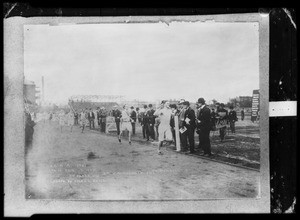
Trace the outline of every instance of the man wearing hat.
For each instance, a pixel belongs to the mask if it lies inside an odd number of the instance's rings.
[[[116,105],[114,106],[113,107],[112,115],[115,119],[115,120],[117,131],[117,135],[121,134],[120,133],[120,125],[121,111],[118,109],[117,108],[118,106]]]
[[[178,115],[179,125],[179,129],[183,128],[184,119],[185,113],[185,108],[183,106],[183,102],[186,100],[182,99],[178,102],[178,109],[179,111]],[[179,135],[180,135],[181,151],[187,151],[187,149],[183,149],[183,145],[184,146],[182,133],[180,131]]]
[[[137,113],[135,111],[133,106],[131,106],[130,111],[130,116],[132,120],[131,122],[132,128],[132,135],[135,135],[135,128],[137,116]]]
[[[95,128],[94,122],[95,116],[93,110],[92,112],[92,108],[90,108],[90,111],[88,113],[88,117],[89,125],[90,129]]]
[[[101,127],[100,124],[101,126],[100,117],[100,107],[97,107],[96,111],[96,115],[99,129]]]
[[[148,106],[146,105],[143,106],[143,111],[140,112],[141,122],[143,137],[145,139],[147,135],[147,139],[149,136],[148,125],[148,121],[147,114],[146,116]]]
[[[173,139],[173,140],[176,147],[176,140],[175,125],[175,116],[178,116],[180,112],[180,111],[181,110],[177,109],[177,105],[175,104],[170,104],[170,106],[172,113],[170,121],[170,123]]]
[[[183,149],[187,149],[187,141],[189,144],[189,153],[193,153],[195,152],[194,147],[194,136],[196,125],[195,120],[196,116],[194,110],[190,107],[190,103],[188,101],[184,101],[182,104],[184,109],[184,116],[183,127],[187,128],[185,129],[187,130],[182,133],[182,142],[183,146],[182,147]]]
[[[228,119],[228,111],[223,107],[225,107],[224,103],[220,103],[220,107],[217,109],[218,121],[217,123],[219,128],[220,136],[221,141],[223,141],[225,137],[227,129]]]
[[[234,133],[235,133],[235,122],[238,121],[237,115],[236,111],[235,111],[233,106],[231,104],[230,109],[228,115],[228,119],[230,126],[231,132]]]
[[[209,108],[205,105],[205,101],[203,98],[199,98],[197,102],[197,104],[199,108],[199,113],[197,117],[197,132],[199,135],[199,146],[203,149],[204,153],[204,156],[210,156],[211,154],[210,134],[211,126],[211,113]]]
[[[151,104],[148,105],[149,108],[146,114],[146,117],[148,121],[147,123],[148,127],[147,132],[148,130],[148,135],[146,132],[147,137],[147,141],[149,141],[149,136],[150,136],[152,140],[150,141],[154,141],[155,139],[155,133],[154,128],[155,122],[155,118],[154,114],[155,110],[153,109],[153,105]]]
[[[100,112],[101,129],[101,132],[105,132],[106,126],[106,122],[107,112],[105,108],[103,107],[101,107]]]

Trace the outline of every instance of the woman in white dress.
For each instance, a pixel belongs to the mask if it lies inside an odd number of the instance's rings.
[[[63,127],[65,124],[65,113],[63,110],[59,115],[59,122],[61,133],[63,128]]]
[[[72,132],[73,127],[74,123],[74,115],[72,111],[70,110],[67,116],[67,123],[69,127],[70,125],[70,131]]]
[[[81,111],[83,112],[81,112],[79,117],[80,121],[80,126],[83,134],[83,131],[85,127],[87,119],[86,118],[86,114],[84,110]]]

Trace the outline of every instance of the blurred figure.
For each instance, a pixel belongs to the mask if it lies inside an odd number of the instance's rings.
[[[155,139],[155,132],[154,130],[155,118],[154,114],[155,110],[153,108],[152,104],[150,104],[148,105],[149,109],[146,114],[146,115],[148,122],[147,121],[148,125],[148,134],[146,134],[147,136],[147,141],[149,141],[149,137],[151,137],[152,140],[150,141],[154,141]]]
[[[95,125],[94,122],[95,116],[93,110],[92,112],[92,108],[91,107],[88,113],[88,116],[89,126],[91,130],[92,128],[95,129]]]
[[[88,108],[85,108],[85,118],[88,119],[88,115],[89,111]],[[86,122],[86,124],[87,124],[87,123]]]
[[[102,130],[100,131],[105,133],[106,127],[106,122],[107,112],[105,108],[103,107],[101,107],[100,112],[101,129]]]
[[[98,127],[100,132],[101,128],[100,130],[101,126],[100,113],[100,107],[97,107],[96,114]]]
[[[221,103],[218,110],[217,111],[217,119],[218,117],[217,123],[220,128],[219,127],[220,137],[221,141],[223,141],[225,137],[227,129],[228,120],[227,116],[228,118],[228,111],[223,107],[226,106],[222,103]]]
[[[137,114],[135,111],[133,106],[131,106],[130,115],[131,119],[132,131],[132,135],[135,135],[135,128],[136,124]]]
[[[159,133],[158,129],[160,124],[160,118],[159,117],[155,117],[155,121],[154,125],[155,133],[154,138],[155,136],[155,140],[158,140]]]
[[[178,113],[179,121],[179,129],[183,129],[184,125],[185,111],[185,107],[184,109],[183,104],[185,100],[183,99],[181,99],[178,104],[179,108],[179,115]],[[187,151],[186,146],[183,144],[185,144],[183,140],[183,135],[180,131],[179,136],[180,134],[181,150],[183,152]]]
[[[63,129],[63,127],[65,124],[65,113],[66,112],[62,111],[61,112],[59,115],[59,122],[61,133]]]
[[[25,146],[26,146],[25,150],[27,151],[28,149],[31,145],[33,139],[34,127],[36,123],[33,121],[30,113],[28,109],[28,108],[25,107]]]
[[[99,128],[97,115],[98,113],[97,109],[95,109],[97,108],[93,109],[94,117],[93,124],[94,122],[95,129]]]
[[[116,105],[114,106],[113,107],[112,116],[114,117],[116,125],[117,131],[117,135],[121,134],[120,133],[120,125],[121,111],[118,109],[117,108],[118,106]]]
[[[43,118],[44,124],[48,118],[47,112],[44,111],[43,114]]]
[[[141,123],[140,110],[140,108],[138,107],[136,108],[137,118],[137,122],[140,123]]]
[[[245,116],[244,107],[241,111],[241,120],[243,121]]]
[[[212,131],[216,131],[216,127],[217,113],[216,113],[214,108],[212,108],[211,113],[211,124],[212,128],[211,129]]]
[[[141,123],[143,136],[144,140],[145,139],[147,135],[147,139],[149,139],[148,136],[149,138],[148,123],[147,112],[148,108],[147,110],[147,105],[144,105],[144,107],[143,111],[140,112],[141,119]]]
[[[80,123],[81,131],[83,134],[84,129],[86,125],[86,113],[84,109],[82,109],[82,111],[79,116],[80,116]]]
[[[233,106],[230,106],[230,109],[228,115],[228,120],[230,125],[230,129],[232,133],[235,133],[235,122],[238,121],[237,115],[235,110],[234,110]]]
[[[70,110],[67,116],[67,120],[68,124],[67,122],[68,126],[70,126],[70,131],[72,132],[73,127],[74,123],[74,112],[73,114],[71,110]]]
[[[211,113],[209,108],[205,105],[205,101],[203,98],[199,98],[197,102],[197,104],[199,107],[200,111],[197,118],[197,132],[199,135],[199,144],[202,149],[203,149],[204,153],[203,155],[206,156],[211,156],[211,148],[210,139],[211,121]]]
[[[50,112],[49,119],[50,124],[53,118],[53,114],[54,113]]]
[[[118,137],[119,142],[121,143],[121,136],[123,132],[123,131],[128,130],[129,134],[128,138],[129,142],[130,145],[131,143],[131,138],[132,128],[131,123],[132,119],[131,119],[129,110],[127,105],[125,104],[123,107],[123,109],[121,115],[121,129],[120,133]]]
[[[170,125],[173,139],[175,145],[176,147],[176,141],[175,126],[175,116],[178,116],[180,112],[177,108],[176,104],[170,104],[170,107],[172,112],[170,121]]]
[[[74,114],[74,125],[78,125],[78,116],[79,118],[77,111],[75,111]]]

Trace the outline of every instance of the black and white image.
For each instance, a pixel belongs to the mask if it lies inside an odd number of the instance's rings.
[[[269,212],[269,189],[268,60],[268,18],[257,14],[238,15],[125,17],[32,18],[24,19],[14,18],[5,23],[5,58],[4,67],[5,158],[5,203],[6,215],[30,215],[36,213],[144,213],[197,212],[204,213]]]
[[[110,24],[56,25],[24,25],[24,96],[26,123],[25,127],[26,199],[94,200],[176,200],[254,198],[259,198],[260,177],[259,58],[259,37],[258,23],[202,23],[174,22],[169,25],[163,23],[145,24],[136,23],[128,24],[114,23]]]

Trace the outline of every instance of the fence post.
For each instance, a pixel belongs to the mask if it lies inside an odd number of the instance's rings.
[[[175,125],[175,129],[176,145],[176,151],[180,151],[181,149],[180,145],[181,141],[180,142],[179,127],[179,120],[178,116],[174,116]]]

